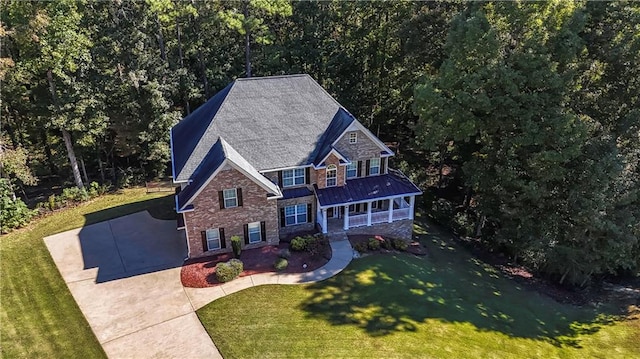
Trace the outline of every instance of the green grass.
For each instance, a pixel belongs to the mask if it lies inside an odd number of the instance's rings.
[[[242,291],[209,304],[197,312],[200,319],[225,358],[355,358],[531,358],[627,358],[640,356],[640,321],[621,321],[613,307],[585,308],[560,304],[549,298],[521,287],[451,243],[445,234],[434,232],[421,234],[430,252],[426,259],[407,255],[371,256],[353,261],[341,274],[324,282],[302,286],[261,286]]]
[[[166,193],[148,195],[143,188],[104,196],[74,208],[54,213],[38,220],[27,228],[0,237],[0,289],[0,315],[1,347],[2,357],[13,358],[98,358],[105,357],[103,350],[70,293],[48,251],[43,241],[44,237],[71,229],[148,209],[154,212],[156,216],[167,212],[166,207],[172,205],[172,196],[166,197]]]

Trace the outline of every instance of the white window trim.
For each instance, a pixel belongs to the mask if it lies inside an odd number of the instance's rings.
[[[222,248],[221,245],[221,241],[219,228],[214,228],[206,230],[207,248],[208,251],[214,250],[218,250]],[[212,248],[210,244],[210,241],[214,239],[210,239],[209,234],[211,232],[212,232],[216,233],[218,242],[218,247],[216,248]]]
[[[231,208],[238,207],[238,201],[237,188],[233,188],[231,189],[225,189],[223,190],[223,194],[224,208]],[[231,206],[227,206],[227,200],[235,200],[235,205]],[[232,189],[234,192],[234,196],[232,197],[227,197],[227,191],[231,191]]]
[[[252,223],[248,223],[248,227],[247,232],[249,238],[249,244],[253,244],[258,243],[262,241],[262,234],[261,223],[259,222],[250,222]],[[252,230],[252,226],[257,228],[258,240],[256,241],[252,241],[251,238]]]
[[[337,186],[337,166],[333,165],[329,165],[326,170],[326,184],[325,182],[326,187],[332,187]],[[333,171],[335,175],[333,177],[329,177],[329,171]],[[329,180],[331,179],[335,181],[335,183],[331,185],[329,185]]]
[[[349,164],[348,164],[345,170],[345,175],[347,179],[357,178],[358,174],[358,163],[357,161],[353,161]],[[354,169],[355,173],[353,176],[349,176],[349,166],[354,166]]]
[[[286,206],[284,210],[285,210],[285,227],[298,225],[301,224],[308,223],[309,221],[309,214],[307,210],[307,204],[298,204],[296,205]],[[298,216],[304,213],[302,212],[297,209],[301,206],[303,208],[305,216],[305,221],[303,222],[298,222]],[[294,213],[291,215],[287,215],[287,208],[291,207],[295,208],[294,209]],[[294,223],[290,223],[292,224],[287,223],[287,218],[289,217],[293,217],[294,219]]]
[[[290,187],[302,185],[305,185],[306,179],[306,170],[303,168],[298,168],[294,169],[284,170],[282,172],[282,187]],[[292,181],[292,184],[286,185],[285,182],[285,177],[289,177]],[[296,175],[296,171],[302,171],[302,175]],[[285,173],[291,173],[291,176],[285,176]],[[296,179],[300,180],[301,178],[301,183],[296,183]]]
[[[380,158],[371,158],[369,162],[369,175],[380,175],[380,173],[381,163]],[[376,160],[378,161],[378,165],[377,166],[373,166],[373,161]],[[374,168],[377,168],[377,173],[373,173],[372,169]]]
[[[349,143],[352,144],[356,144],[357,142],[357,132],[352,132],[350,133],[349,134]]]

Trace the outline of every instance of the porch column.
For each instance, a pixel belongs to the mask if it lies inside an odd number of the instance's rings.
[[[345,231],[349,229],[349,210],[348,205],[345,205],[344,208],[344,221],[343,228]]]
[[[323,234],[326,234],[328,232],[327,223],[327,211],[326,209],[322,209],[322,230]]]
[[[414,219],[414,210],[415,200],[415,196],[411,196],[410,199],[409,215],[409,219]]]
[[[367,202],[367,226],[371,226],[372,225],[371,221],[372,223],[372,202]]]
[[[390,198],[389,201],[389,208],[388,219],[388,223],[391,223],[393,220],[393,204],[394,198]]]

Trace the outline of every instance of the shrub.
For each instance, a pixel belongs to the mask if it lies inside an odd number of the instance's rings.
[[[307,245],[308,241],[307,238],[298,236],[298,237],[293,238],[290,244],[290,246],[291,250],[296,251],[304,251],[307,249]]]
[[[393,248],[400,251],[404,251],[406,250],[408,246],[407,242],[401,239],[394,239],[392,242]]]
[[[18,228],[27,224],[35,214],[36,211],[29,210],[24,202],[19,198],[14,198],[8,179],[0,179],[0,202],[1,206],[0,213],[0,228],[3,233],[7,232],[13,229]]]
[[[380,249],[381,245],[379,240],[375,238],[369,238],[367,245],[368,249],[373,251],[378,250]]]
[[[53,211],[56,209],[57,205],[57,200],[55,194],[53,194],[48,197],[48,201],[47,205],[49,210],[52,211]]]
[[[354,244],[354,248],[355,250],[361,253],[365,253],[366,252],[368,248],[366,243],[362,242]]]
[[[286,249],[282,249],[279,253],[279,258],[288,259],[290,258],[291,254],[290,250],[285,248]]]
[[[287,259],[283,258],[277,258],[274,264],[274,268],[279,271],[281,271],[287,268],[288,264],[288,263]]]
[[[383,249],[390,250],[393,248],[392,245],[391,241],[389,239],[381,238],[380,241],[381,245]]]
[[[241,260],[237,259],[232,259],[227,263],[233,268],[235,272],[237,272],[236,276],[240,274],[243,270],[243,263]]]
[[[236,278],[242,272],[243,268],[243,264],[240,260],[236,259],[231,259],[230,261],[218,263],[216,266],[216,276],[219,282],[228,282]]]
[[[242,241],[240,237],[236,235],[235,235],[231,237],[231,244],[235,258],[240,258],[241,253],[242,249]]]

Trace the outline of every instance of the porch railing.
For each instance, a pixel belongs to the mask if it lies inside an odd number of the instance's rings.
[[[379,212],[372,212],[371,216],[371,223],[374,224],[388,222],[388,211],[381,211]]]
[[[349,218],[349,228],[357,227],[362,226],[366,226],[367,224],[367,214],[362,214],[360,215],[350,215]]]
[[[401,209],[397,209],[393,211],[393,221],[405,219],[408,219],[409,217],[410,212],[410,208],[403,208]]]

